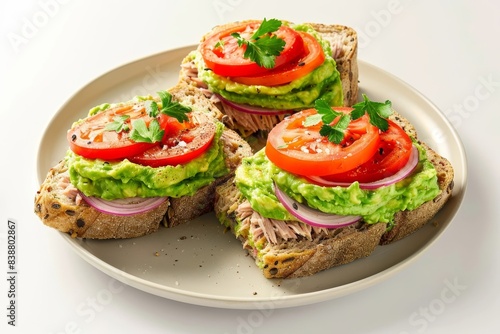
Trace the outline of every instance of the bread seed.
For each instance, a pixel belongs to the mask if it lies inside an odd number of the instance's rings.
[[[80,219],[77,219],[76,223],[79,228],[81,228],[85,226],[85,221],[83,219],[79,218]]]

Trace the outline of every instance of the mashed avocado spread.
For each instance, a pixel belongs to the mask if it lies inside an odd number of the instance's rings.
[[[406,210],[411,210],[432,199],[440,192],[437,182],[437,173],[431,162],[427,159],[425,151],[422,147],[415,143],[419,151],[419,163],[415,172],[400,182],[373,190],[361,190],[358,182],[354,182],[348,187],[324,187],[312,184],[299,176],[291,174],[277,167],[267,159],[264,150],[260,150],[252,157],[244,158],[242,165],[236,170],[235,182],[240,191],[250,202],[252,208],[263,216],[269,218],[283,220],[296,220],[282,205],[274,194],[273,181],[290,196],[299,202],[327,213],[343,215],[361,215],[366,223],[384,222],[391,223],[396,212]]]
[[[313,106],[316,99],[322,98],[332,105],[343,106],[343,97],[342,84],[340,79],[340,75],[336,67],[336,63],[332,56],[331,48],[328,41],[322,39],[318,33],[307,24],[293,26],[294,30],[308,32],[318,40],[324,51],[325,55],[325,59],[324,63],[302,78],[294,80],[287,84],[271,87],[259,85],[246,85],[234,82],[230,78],[217,75],[207,68],[199,51],[194,51],[188,56],[195,64],[198,69],[198,75],[209,87],[214,92],[233,102],[254,105],[274,109],[302,109]]]
[[[107,200],[130,197],[149,197],[162,196],[177,197],[194,194],[200,188],[213,182],[215,178],[225,175],[228,171],[224,161],[223,148],[219,140],[224,128],[222,123],[216,121],[216,133],[211,147],[200,156],[183,165],[158,167],[154,168],[133,163],[126,159],[121,161],[110,162],[98,159],[87,159],[68,151],[66,157],[69,169],[71,183],[86,195],[100,197]]]

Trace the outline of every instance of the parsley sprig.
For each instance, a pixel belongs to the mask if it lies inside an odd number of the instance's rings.
[[[385,132],[388,128],[387,118],[393,113],[391,101],[387,100],[384,102],[376,102],[372,101],[363,93],[363,101],[352,106],[353,110],[349,113],[344,113],[333,110],[329,104],[324,99],[319,99],[315,101],[315,108],[318,113],[307,117],[304,122],[305,127],[316,125],[320,122],[324,122],[320,130],[320,135],[327,137],[332,143],[340,144],[344,138],[348,126],[351,120],[355,120],[367,113],[370,119],[370,123]],[[332,125],[330,124],[340,115],[339,121]]]
[[[153,143],[161,141],[165,132],[160,126],[156,118],[161,113],[162,113],[175,118],[181,123],[189,120],[187,113],[193,110],[189,107],[176,102],[172,101],[172,95],[166,91],[157,92],[161,100],[161,110],[159,107],[157,102],[152,100],[145,101],[145,109],[149,116],[155,118],[147,125],[143,119],[134,120],[132,123],[132,130],[130,134],[131,139],[137,142],[144,142]]]
[[[350,114],[335,111],[331,107],[326,101],[322,99],[315,100],[315,108],[318,112],[317,114],[307,117],[304,123],[304,126],[312,126],[317,124],[322,121],[323,124],[320,130],[320,135],[328,137],[329,141],[339,144],[343,139],[347,128],[351,120]],[[330,125],[339,115],[340,117],[339,121],[333,125]]]
[[[144,105],[148,115],[153,118],[148,126],[144,120],[145,119],[137,119],[131,122],[132,129],[130,133],[130,139],[136,142],[145,142],[152,143],[159,142],[163,138],[164,132],[156,118],[161,113],[168,115],[175,118],[180,122],[188,121],[189,119],[187,115],[192,109],[189,107],[176,102],[172,101],[172,95],[166,91],[160,91],[158,92],[161,102],[161,109],[156,101],[152,100],[146,100]],[[106,124],[105,129],[109,131],[124,132],[130,131],[129,120],[131,115],[121,115],[113,118],[113,122]]]
[[[149,126],[147,126],[143,118],[132,121],[132,126],[133,128],[130,134],[130,138],[136,142],[143,142],[152,143],[159,142],[163,138],[164,132],[161,128],[158,121],[154,118],[149,124]]]
[[[230,35],[237,39],[238,45],[241,47],[245,45],[246,49],[243,57],[256,62],[260,66],[266,68],[273,68],[275,64],[275,59],[283,50],[286,44],[286,42],[275,34],[272,34],[275,32],[281,27],[282,23],[280,20],[274,19],[266,20],[265,17],[261,24],[251,37],[250,39],[245,39],[238,33],[233,33]]]
[[[161,113],[168,115],[175,118],[180,122],[188,121],[189,119],[187,115],[192,109],[189,107],[181,104],[177,102],[172,101],[172,96],[169,92],[165,91],[160,91],[156,93],[160,96],[162,108],[160,110],[156,101],[150,100],[146,101],[145,107],[147,112],[149,116],[153,117],[157,117]]]
[[[113,122],[107,123],[105,129],[109,131],[114,131],[118,132],[118,133],[123,131],[126,132],[130,130],[129,125],[128,127],[127,120],[131,117],[128,115],[122,115],[114,117]]]
[[[354,110],[351,113],[351,115],[354,120],[360,118],[366,113],[364,112],[368,113],[370,119],[370,123],[377,127],[383,131],[386,131],[388,128],[388,123],[386,119],[393,113],[391,101],[387,100],[384,102],[376,102],[372,101],[363,93],[363,101],[353,105]]]

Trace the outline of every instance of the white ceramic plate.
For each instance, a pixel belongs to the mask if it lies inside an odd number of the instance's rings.
[[[98,241],[73,239],[61,232],[62,237],[80,256],[98,269],[124,283],[149,293],[178,301],[211,307],[253,309],[289,307],[310,304],[346,295],[379,283],[408,265],[426,250],[444,231],[453,219],[463,199],[466,186],[466,159],[464,149],[456,132],[440,111],[422,95],[397,78],[378,68],[359,60],[360,92],[365,93],[373,100],[391,100],[395,109],[410,120],[418,131],[420,137],[439,153],[449,159],[455,168],[455,184],[453,197],[433,220],[436,224],[429,224],[406,239],[387,246],[379,246],[372,255],[367,258],[322,272],[311,277],[289,280],[266,280],[241,245],[230,233],[225,233],[213,214],[208,214],[185,225],[169,229],[163,228],[155,234],[135,239]],[[38,179],[42,182],[48,170],[63,157],[67,149],[65,134],[73,121],[85,116],[90,108],[101,103],[125,101],[136,95],[154,94],[161,89],[167,89],[176,83],[182,58],[196,46],[188,46],[158,54],[123,65],[94,80],[71,97],[50,122],[41,141],[38,158]]]

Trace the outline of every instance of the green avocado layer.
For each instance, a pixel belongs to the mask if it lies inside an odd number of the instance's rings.
[[[330,46],[328,42],[321,39],[320,35],[316,32],[308,25],[298,25],[293,27],[295,30],[307,32],[311,34],[320,42],[325,54],[325,62],[310,73],[303,77],[286,84],[272,87],[259,85],[246,85],[234,82],[228,77],[219,76],[207,68],[199,51],[192,51],[188,57],[193,60],[198,69],[198,76],[208,85],[210,90],[233,102],[254,105],[274,109],[284,109],[288,110],[309,108],[314,106],[314,101],[320,97],[332,105],[339,106],[343,106],[343,97],[342,84],[340,79],[340,75],[336,67],[336,63],[332,56]]]
[[[281,204],[274,193],[273,182],[290,196],[299,202],[324,212],[341,215],[361,215],[366,223],[376,223],[380,222],[391,223],[396,212],[414,209],[438,195],[440,191],[437,181],[437,172],[431,162],[427,159],[425,151],[422,147],[415,143],[419,151],[419,163],[415,172],[403,180],[391,185],[372,190],[360,189],[358,182],[354,182],[348,187],[323,187],[307,182],[304,178],[287,172],[279,168],[270,162],[266,156],[264,150],[257,152],[253,157],[245,158],[242,164],[236,171],[235,181],[238,188],[249,201],[253,209],[265,217],[283,220],[296,220]]]
[[[217,178],[227,174],[228,170],[225,164],[222,144],[219,140],[224,128],[222,123],[216,122],[216,133],[212,144],[209,149],[200,156],[187,163],[182,165],[158,167],[154,168],[133,163],[128,160],[110,162],[98,159],[87,159],[68,151],[66,157],[69,168],[70,180],[74,186],[88,196],[94,196],[109,200],[131,197],[154,197],[158,196],[179,197],[193,194],[200,188],[211,183]]]

